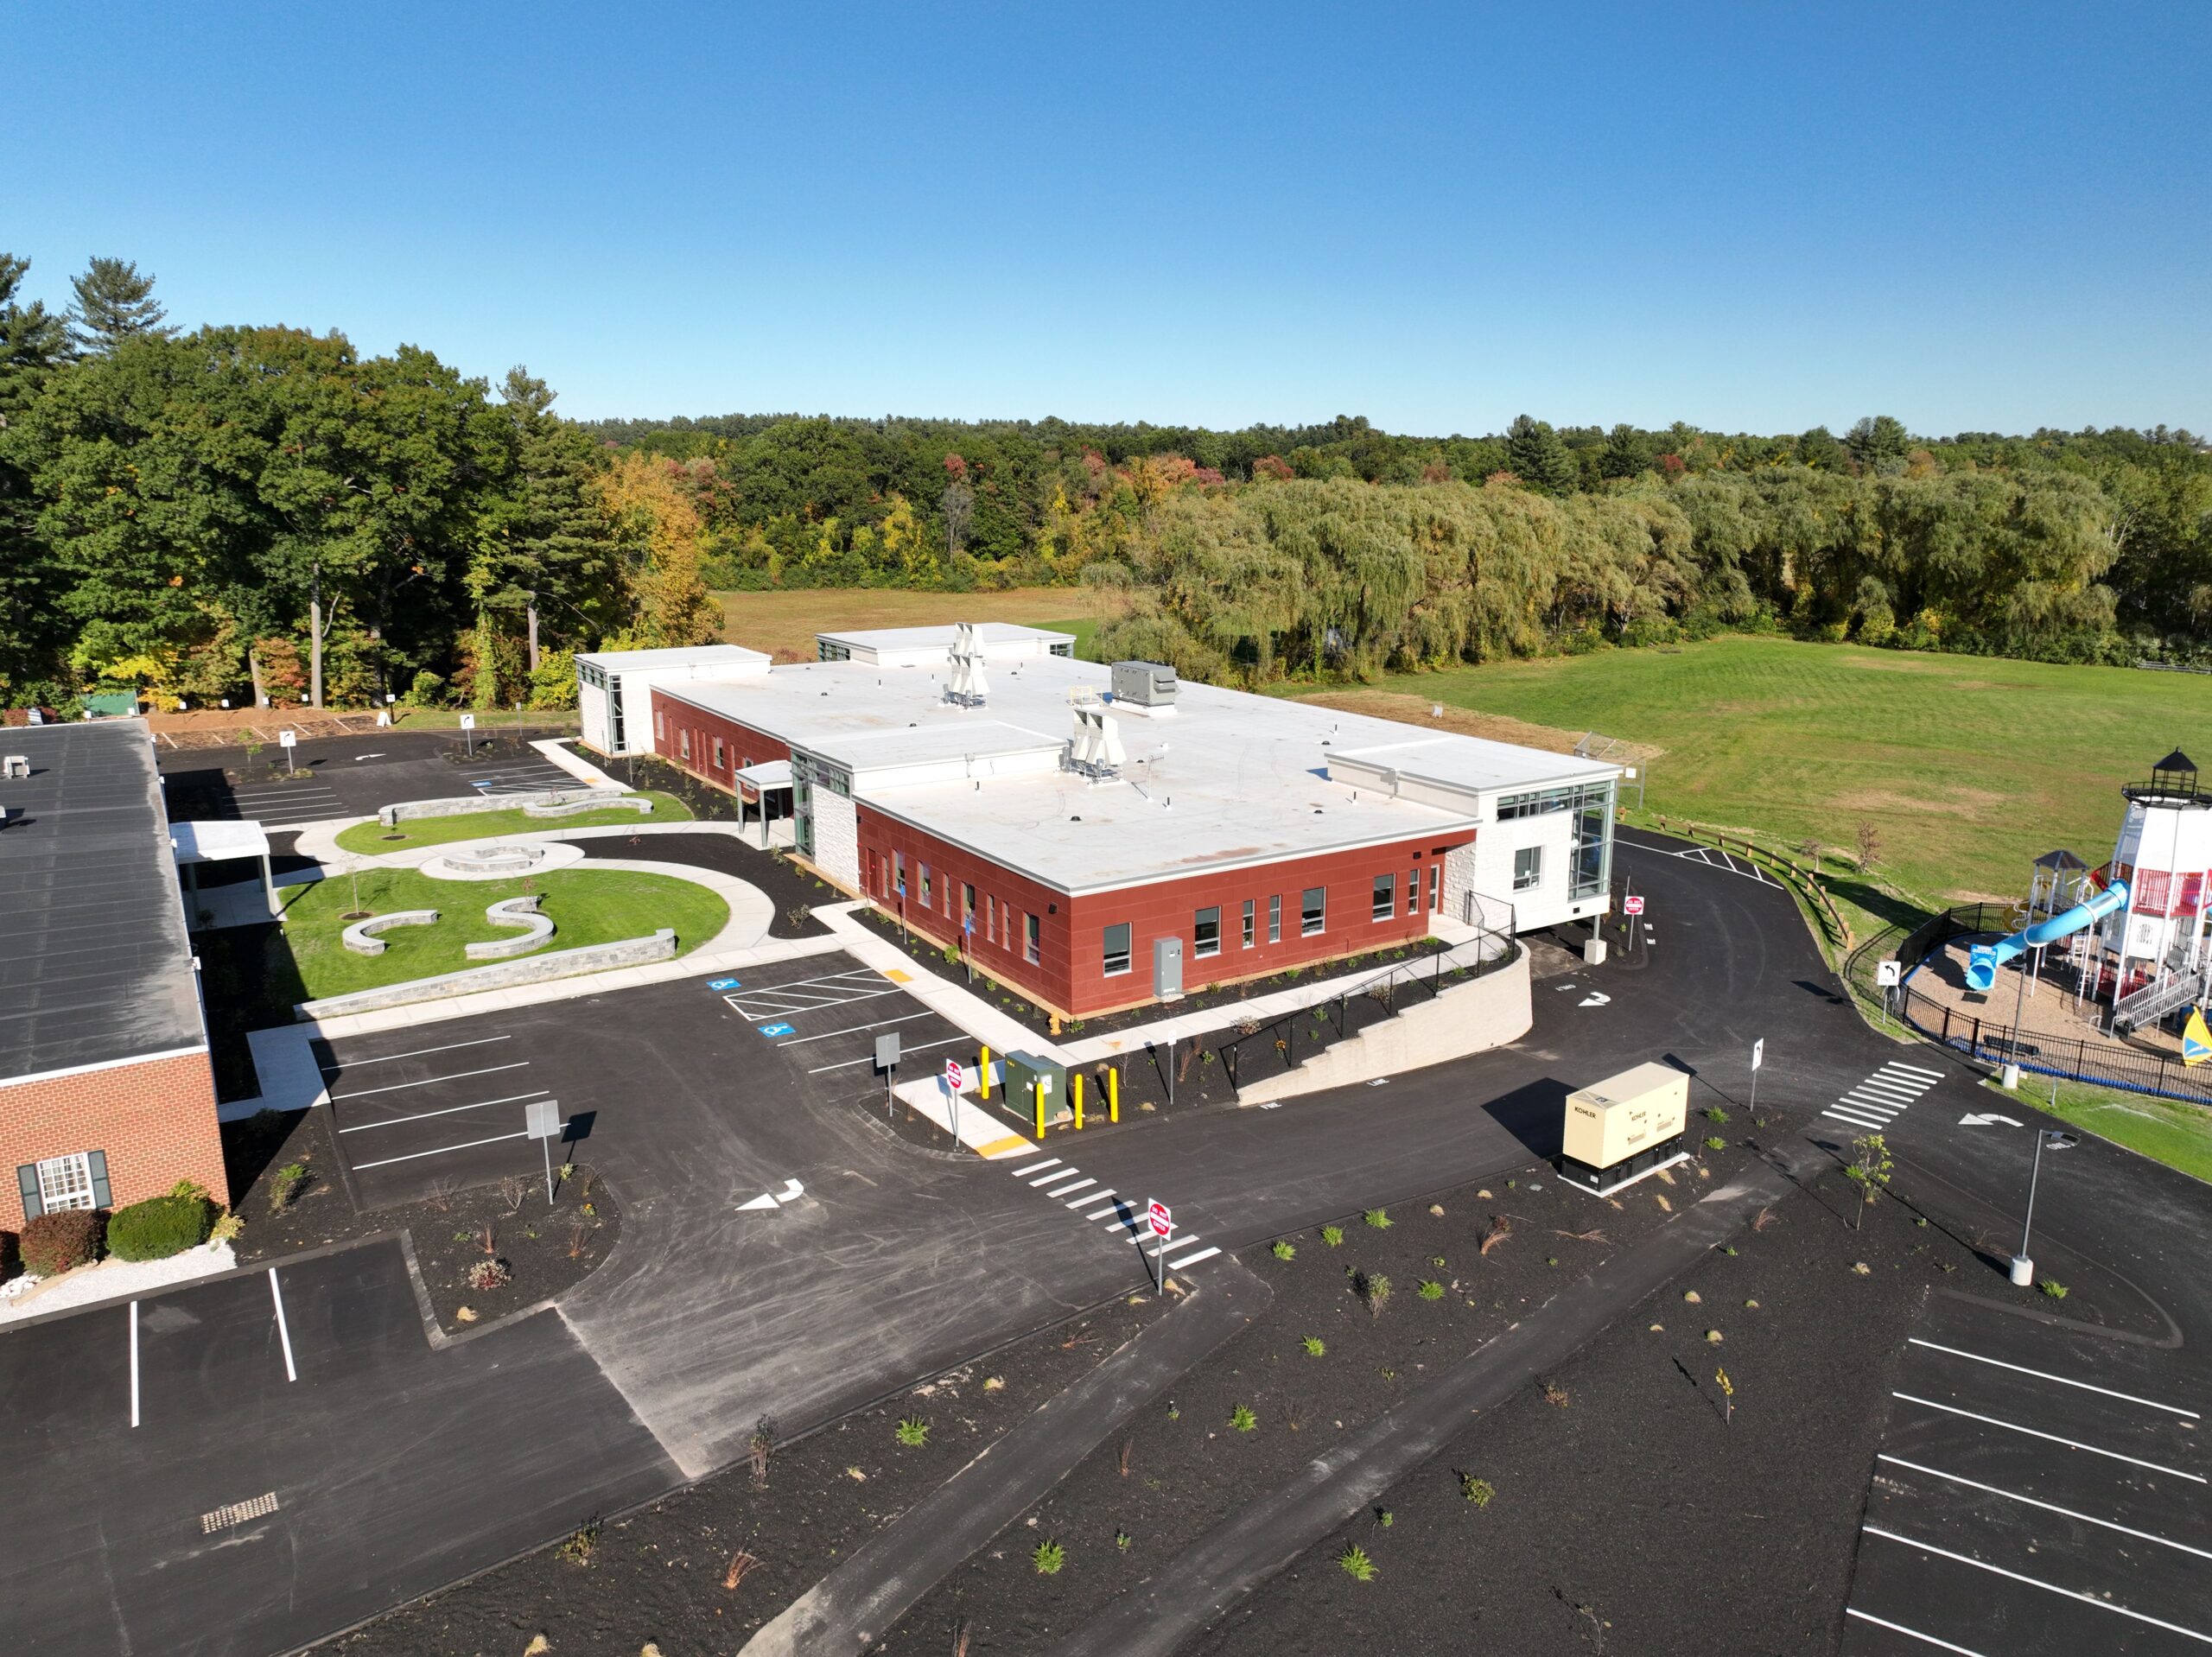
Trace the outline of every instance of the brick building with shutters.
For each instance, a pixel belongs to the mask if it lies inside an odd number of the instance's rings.
[[[208,1044],[155,754],[143,721],[119,720],[0,731],[0,1158],[16,1176],[0,1193],[0,1231],[14,1232],[35,1214],[64,1208],[118,1208],[195,1180],[220,1201],[227,1197]]]
[[[747,767],[789,762],[791,809],[778,835],[818,873],[1053,1013],[1077,1018],[1154,1000],[1177,969],[1184,992],[1482,928],[1524,931],[1600,916],[1609,907],[1615,765],[1176,679],[1156,664],[1077,662],[1051,644],[947,627],[895,630],[875,649],[868,633],[823,634],[820,661],[651,686],[649,740],[658,755],[714,786],[741,792]]]

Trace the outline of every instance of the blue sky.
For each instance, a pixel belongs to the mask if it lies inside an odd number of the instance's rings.
[[[1,130],[0,245],[35,260],[29,287],[54,303],[90,253],[128,256],[157,274],[174,320],[334,326],[370,351],[416,342],[477,375],[526,362],[578,416],[766,410],[1286,423],[1357,412],[1393,430],[1484,432],[1514,416],[1786,431],[1891,411],[1917,432],[2164,422],[2212,431],[2212,6],[2043,6],[1000,7],[249,3],[102,6],[16,4]]]

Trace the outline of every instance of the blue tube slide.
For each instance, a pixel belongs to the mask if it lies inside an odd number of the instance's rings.
[[[1986,993],[1993,987],[1998,967],[2031,948],[2049,944],[2096,923],[2126,905],[2129,896],[2127,882],[2117,879],[2101,892],[2064,911],[2028,927],[1991,945],[1971,945],[1965,976],[1970,990]]]

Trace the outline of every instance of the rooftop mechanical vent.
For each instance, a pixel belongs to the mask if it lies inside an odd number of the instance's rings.
[[[1127,757],[1114,720],[1100,708],[1077,707],[1073,711],[1075,722],[1073,735],[1067,749],[1067,768],[1095,782],[1109,780],[1117,776]]]
[[[950,653],[950,672],[944,699],[954,705],[972,708],[983,707],[988,694],[988,673],[973,624],[957,624]]]

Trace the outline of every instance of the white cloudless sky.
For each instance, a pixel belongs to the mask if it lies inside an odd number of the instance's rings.
[[[118,254],[156,273],[173,321],[337,327],[368,352],[417,343],[475,375],[526,363],[577,416],[764,410],[1286,424],[1357,412],[1395,431],[1483,433],[1525,411],[1554,422],[1792,431],[1888,411],[1920,433],[2158,422],[2212,430],[2212,5],[1218,7],[252,4],[67,6],[17,0],[0,124],[0,247],[34,259],[29,292],[58,304],[88,255]]]

